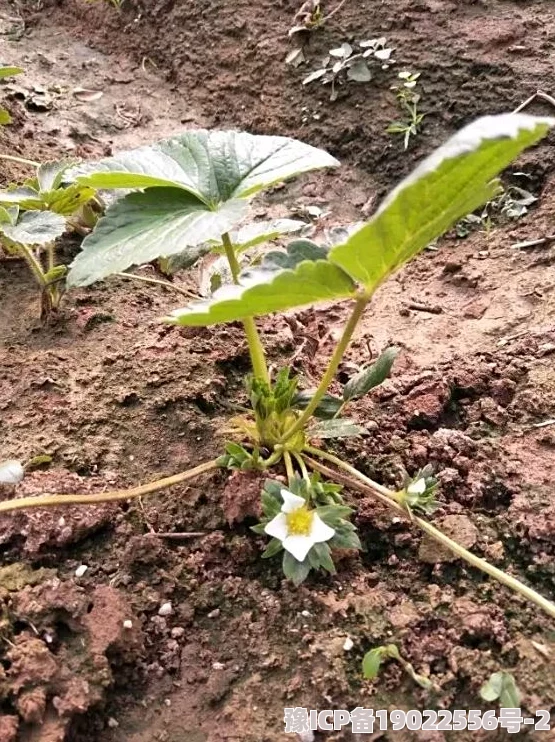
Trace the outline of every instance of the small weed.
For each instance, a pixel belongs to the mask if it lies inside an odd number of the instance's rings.
[[[504,671],[500,671],[492,674],[486,683],[484,683],[480,689],[480,695],[483,700],[487,702],[491,702],[498,701],[501,708],[516,708],[520,707],[521,696],[514,677],[511,673]]]
[[[387,127],[387,132],[391,134],[400,134],[403,136],[404,148],[407,151],[411,137],[416,137],[420,130],[421,125],[425,115],[418,111],[418,105],[422,96],[415,89],[418,83],[420,77],[420,73],[412,73],[408,71],[401,71],[398,75],[402,83],[393,87],[396,92],[396,96],[400,107],[404,114],[404,118],[393,122]]]
[[[418,685],[426,690],[430,690],[433,686],[429,678],[416,672],[413,666],[401,656],[398,647],[394,644],[378,646],[367,652],[363,660],[362,666],[363,674],[366,679],[373,679],[377,678],[384,660],[394,660],[398,662],[404,670]]]
[[[308,85],[319,80],[325,85],[331,85],[330,101],[335,101],[339,95],[338,87],[349,80],[362,83],[372,81],[373,75],[370,62],[378,62],[384,70],[394,63],[392,57],[393,49],[387,46],[387,40],[382,37],[357,43],[360,51],[355,51],[350,44],[344,43],[339,47],[330,50],[327,56],[323,59],[320,67],[308,75],[303,81],[303,85]]]

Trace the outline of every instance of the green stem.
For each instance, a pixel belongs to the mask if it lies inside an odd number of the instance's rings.
[[[295,475],[293,467],[290,452],[284,449],[283,455],[289,482],[293,479]]]
[[[169,487],[176,484],[181,483],[219,467],[217,459],[198,466],[187,471],[127,490],[85,495],[45,495],[19,498],[0,503],[0,512],[4,512],[33,507],[47,507],[74,504],[92,504],[125,500],[143,496]]]
[[[359,321],[369,301],[369,297],[363,296],[356,301],[352,314],[345,327],[341,338],[330,360],[327,368],[315,393],[311,400],[301,415],[296,422],[282,437],[279,443],[283,443],[289,439],[305,426],[320,402],[332,382],[346,350],[350,342]]]
[[[301,455],[293,451],[292,455],[297,462],[304,478],[306,482],[310,483],[310,477],[307,468],[303,459]]]
[[[36,280],[43,289],[46,287],[45,275],[42,267],[30,248],[26,245],[18,243],[17,246],[28,265]]]
[[[55,244],[56,243],[52,242],[47,245],[47,270],[49,271],[53,269],[56,264],[55,249]]]
[[[254,319],[249,317],[243,320],[243,325],[246,335],[252,364],[255,377],[264,381],[269,384],[270,378],[266,363],[264,350],[260,338]],[[239,283],[240,266],[228,232],[221,237],[234,282],[235,284]]]
[[[410,517],[411,521],[417,525],[432,538],[447,548],[460,558],[538,606],[551,617],[555,619],[555,604],[549,601],[538,593],[515,578],[490,564],[485,560],[476,556],[428,522],[407,512],[407,510],[395,500],[395,492],[381,486],[338,458],[324,452],[311,448],[310,452],[336,464],[340,468],[348,472],[352,476],[347,476],[333,470],[311,459],[307,459],[308,463],[315,469],[326,476],[348,486],[373,495],[390,507],[406,517]]]

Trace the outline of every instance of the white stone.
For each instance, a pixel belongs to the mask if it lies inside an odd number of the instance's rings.
[[[345,640],[343,647],[344,651],[349,651],[354,647],[354,643],[352,639],[348,636]]]
[[[173,612],[173,610],[171,602],[166,602],[161,605],[158,611],[158,615],[163,617],[170,616]]]
[[[127,630],[131,630],[133,628],[133,624],[131,620],[128,619],[123,622],[123,628]]]
[[[80,577],[84,576],[88,569],[88,565],[81,565],[76,569],[75,574],[76,577]]]

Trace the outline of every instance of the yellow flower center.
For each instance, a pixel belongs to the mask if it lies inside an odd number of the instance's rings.
[[[310,535],[314,513],[305,507],[301,507],[291,512],[286,514],[286,519],[288,531],[290,535],[301,535],[306,536]]]

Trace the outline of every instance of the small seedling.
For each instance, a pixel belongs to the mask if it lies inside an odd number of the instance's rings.
[[[20,257],[24,259],[40,288],[41,309],[40,314],[41,319],[46,319],[59,305],[63,293],[62,282],[67,272],[66,266],[58,265],[56,260],[55,241],[66,231],[66,223],[63,217],[50,211],[31,210],[20,212],[18,205],[7,208],[0,206],[0,238],[3,249],[9,255]]]
[[[482,230],[489,234],[494,224],[501,224],[511,221],[516,221],[528,213],[529,207],[537,201],[537,197],[525,190],[516,186],[509,186],[508,188],[504,188],[498,197],[486,203],[479,213],[471,213],[458,222],[455,229],[458,238],[464,238],[477,229]]]
[[[519,708],[521,699],[520,692],[516,684],[515,678],[511,673],[504,671],[500,671],[492,674],[486,683],[484,683],[480,689],[480,695],[483,700],[489,703],[498,701],[501,708]]]
[[[421,73],[412,73],[408,71],[401,71],[398,76],[402,82],[401,84],[393,87],[396,92],[396,96],[400,107],[405,116],[404,118],[393,122],[387,127],[387,133],[403,135],[404,149],[407,150],[410,142],[411,137],[417,136],[420,130],[420,127],[425,115],[418,111],[418,105],[422,96],[415,90]]]
[[[433,688],[433,684],[429,678],[416,672],[413,666],[401,656],[398,647],[394,644],[389,644],[374,648],[367,653],[363,659],[362,668],[363,674],[366,679],[376,679],[384,661],[391,660],[395,660],[401,665],[403,669],[418,685],[426,690]]]
[[[348,80],[359,82],[369,82],[374,77],[369,62],[378,61],[383,69],[387,69],[394,61],[391,56],[394,50],[387,46],[387,41],[383,36],[382,38],[363,41],[358,44],[361,51],[355,51],[350,44],[344,43],[339,47],[330,50],[328,56],[324,58],[320,67],[308,75],[303,81],[303,86],[319,80],[325,85],[331,85],[330,101],[335,101],[339,95],[338,86],[343,84]]]
[[[25,71],[18,67],[14,66],[4,65],[0,65],[0,80],[17,75],[21,74]],[[0,105],[0,125],[5,125],[11,123],[12,118],[9,112],[4,108]]]

